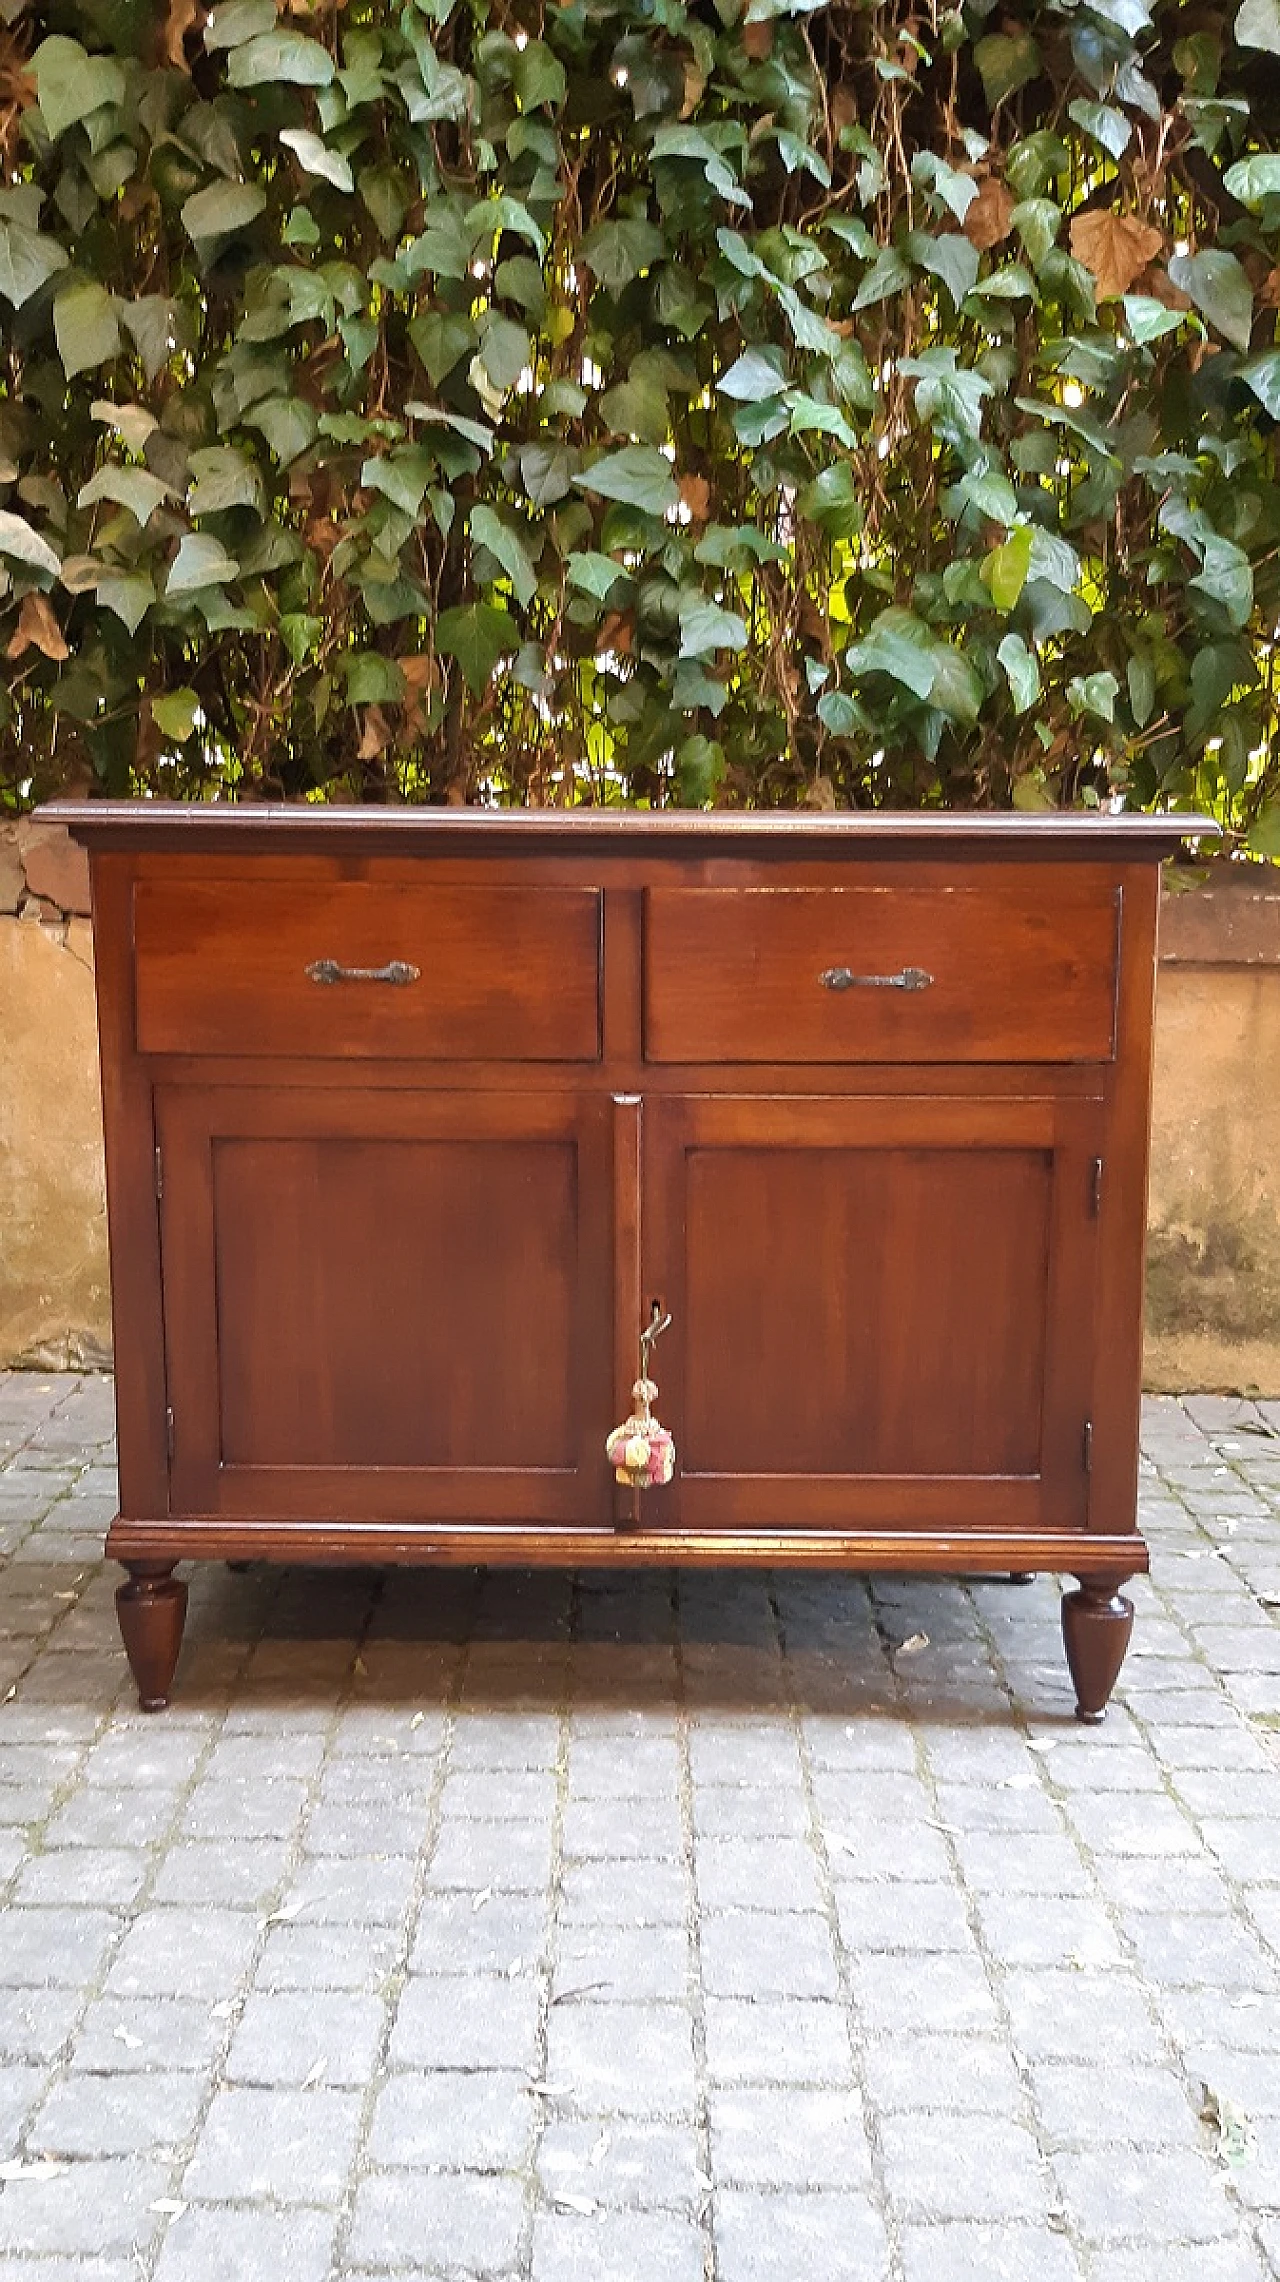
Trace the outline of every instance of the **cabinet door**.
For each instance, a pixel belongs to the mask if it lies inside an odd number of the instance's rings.
[[[156,1093],[169,1404],[173,1413],[172,1505],[175,1512],[269,1519],[569,1523],[607,1513],[608,1477],[601,1450],[611,1408],[612,1168],[607,1103],[569,1094],[172,1087]]]
[[[1080,1101],[913,1098],[737,1098],[676,1099],[646,1106],[645,1287],[674,1317],[655,1355],[660,1415],[675,1433],[679,1468],[671,1491],[650,1492],[645,1518],[702,1528],[981,1529],[1085,1526],[1087,1498],[1087,1414],[1094,1300],[1096,1105]]]

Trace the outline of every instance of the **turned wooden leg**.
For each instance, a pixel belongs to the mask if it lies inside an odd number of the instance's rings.
[[[1062,1599],[1062,1622],[1066,1656],[1077,1696],[1076,1717],[1087,1724],[1100,1724],[1128,1647],[1134,1620],[1133,1604],[1119,1589],[1123,1579],[1086,1579]]]
[[[147,1711],[165,1709],[181,1644],[188,1600],[188,1586],[173,1576],[174,1562],[136,1561],[126,1563],[128,1581],[117,1589],[116,1604],[119,1624],[127,1656],[139,1690],[140,1706]]]

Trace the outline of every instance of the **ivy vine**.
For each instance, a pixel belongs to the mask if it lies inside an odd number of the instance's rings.
[[[1250,851],[1280,856],[1276,641],[1280,625],[1280,0],[1215,7],[1142,0],[1051,0],[1021,8],[930,0],[215,0],[0,0],[0,642],[0,803],[22,807],[57,787],[215,796],[796,806],[1207,806]]]

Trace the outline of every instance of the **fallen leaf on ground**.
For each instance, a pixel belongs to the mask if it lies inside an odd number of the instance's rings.
[[[1256,2141],[1249,2116],[1236,2104],[1204,2082],[1202,2089],[1201,2119],[1217,2134],[1217,2153],[1220,2161],[1229,2167],[1235,2168],[1251,2161],[1256,2154]]]
[[[173,2198],[159,2198],[148,2206],[150,2211],[157,2214],[176,2217],[182,2215],[187,2207],[185,2203]]]
[[[302,2085],[303,2089],[311,2088],[320,2083],[326,2072],[327,2062],[325,2058],[321,2056],[313,2065],[303,2080]]]
[[[55,2176],[69,2168],[66,2162],[54,2156],[43,2156],[33,2159],[14,2158],[0,2164],[0,2180],[7,2183],[22,2180]]]
[[[895,1653],[905,1655],[916,1654],[930,1645],[930,1638],[926,1632],[918,1631],[909,1636],[899,1644]]]
[[[594,2200],[565,2193],[560,2193],[555,2196],[556,2208],[582,2215],[595,2215],[599,2206]]]

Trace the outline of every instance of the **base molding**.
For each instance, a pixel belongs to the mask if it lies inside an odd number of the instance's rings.
[[[257,1560],[324,1565],[512,1565],[524,1567],[770,1566],[953,1576],[1049,1572],[1123,1580],[1149,1570],[1147,1544],[1137,1532],[1110,1537],[1092,1531],[986,1532],[967,1530],[827,1531],[749,1528],[732,1530],[593,1529],[432,1523],[415,1526],[383,1522],[259,1521],[203,1516],[148,1521],[120,1516],[107,1535],[107,1555],[120,1561]]]

